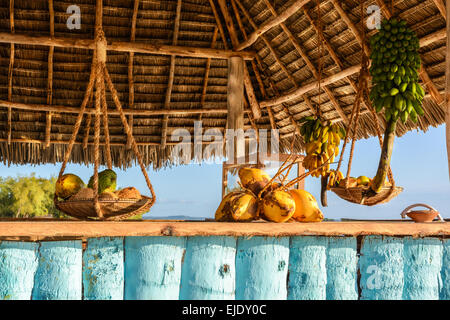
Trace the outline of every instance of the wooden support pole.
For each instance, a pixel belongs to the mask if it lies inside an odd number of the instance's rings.
[[[259,119],[261,116],[261,110],[258,102],[256,98],[250,76],[246,65],[244,63],[244,79],[245,89],[253,115],[255,120]],[[227,5],[225,0],[219,0],[219,5],[223,15],[233,46],[235,49],[239,44],[238,38],[234,26],[233,21],[229,13]]]
[[[422,64],[419,71],[419,75],[423,82],[426,86],[427,87],[433,101],[440,106],[444,101],[438,90],[430,78],[424,66]],[[376,0],[377,5],[381,8],[382,11],[384,16],[388,19],[390,19],[393,15],[393,14],[386,5],[384,0]],[[424,45],[421,41],[420,46]]]
[[[133,73],[134,53],[130,51],[129,55],[128,68],[129,95],[129,107],[131,110],[134,106],[134,84]],[[134,42],[135,40],[136,26],[137,16],[139,5],[139,0],[134,0],[133,15],[132,14],[131,29],[130,42]],[[131,133],[133,133],[133,115],[130,115],[128,120]],[[131,141],[127,137],[127,149],[131,149]]]
[[[12,102],[12,89],[13,71],[14,65],[15,47],[13,43],[11,43],[10,48],[10,57],[8,73],[8,100]],[[7,123],[8,127],[7,129],[8,144],[12,143],[11,142],[12,128],[12,110],[10,106],[8,109]],[[11,34],[14,34],[14,0],[10,0],[10,6],[9,10],[10,16],[10,26]]]
[[[164,109],[168,110],[170,107],[171,95],[174,81],[175,63],[176,56],[172,55],[170,59],[169,77],[167,89],[165,98]],[[180,24],[181,10],[182,0],[178,0],[177,2],[176,15],[174,23],[174,28],[172,41],[172,45],[176,45],[178,40],[179,28]],[[166,146],[167,140],[167,129],[168,125],[169,115],[164,115],[162,122],[161,139],[161,147],[163,150]]]
[[[161,55],[174,55],[188,57],[222,59],[227,59],[232,56],[239,56],[246,60],[253,60],[255,56],[255,52],[245,51],[237,51],[196,47],[177,46],[167,45],[157,45],[148,43],[112,42],[107,45],[107,50],[112,51],[141,53]],[[0,35],[0,43],[25,44],[31,45],[50,46],[68,48],[95,49],[95,41],[90,39],[84,39],[57,37],[39,36],[35,36],[19,34],[6,33],[2,32]]]
[[[249,35],[247,40],[237,46],[236,50],[240,51],[252,45],[259,37],[272,28],[276,26],[285,21],[294,14],[311,0],[297,0],[289,7],[284,10],[282,14],[268,21],[255,30],[252,34]]]
[[[48,70],[47,93],[47,104],[50,105],[52,104],[52,98],[53,76],[53,64],[54,46],[49,46],[48,63]],[[44,147],[47,148],[50,146],[51,132],[52,116],[52,112],[47,112],[46,117],[45,143]],[[50,23],[50,36],[53,37],[54,35],[54,15],[53,0],[48,0],[49,9]]]
[[[449,169],[449,176],[450,174],[450,21],[449,23],[450,17],[450,3],[447,3],[446,12],[447,17],[446,21],[447,21],[446,25],[447,33],[447,44],[446,48],[447,52],[446,57],[447,55],[446,64],[446,137],[447,149]]]

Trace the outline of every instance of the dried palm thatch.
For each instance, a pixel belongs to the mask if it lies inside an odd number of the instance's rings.
[[[172,151],[177,141],[171,141],[172,133],[178,129],[185,129],[193,134],[195,121],[202,120],[203,130],[214,129],[224,132],[227,121],[227,57],[238,53],[245,57],[248,74],[246,78],[247,107],[244,128],[279,129],[281,146],[280,151],[302,152],[302,140],[297,138],[290,151],[291,140],[298,132],[297,120],[320,110],[324,117],[346,126],[354,101],[361,47],[367,47],[361,42],[360,1],[274,0],[103,0],[103,27],[108,43],[107,67],[117,90],[145,163],[156,168],[183,163],[193,157],[193,153],[174,158]],[[0,0],[0,160],[6,163],[53,163],[62,161],[88,81],[94,44],[95,0],[78,0],[69,3],[57,0],[40,1]],[[394,1],[372,0],[363,2],[364,7],[375,5],[381,6],[384,17],[396,12],[416,31],[420,39],[423,70],[421,77],[428,92],[424,105],[425,114],[416,125],[411,122],[399,125],[396,133],[400,136],[413,129],[427,130],[444,122],[443,93],[445,87],[446,23],[441,0],[402,0]],[[118,114],[113,112],[108,116],[113,166],[125,168],[133,164],[135,159]],[[93,121],[90,115],[85,115],[70,161],[77,163],[93,163]],[[376,135],[375,126],[366,106],[362,110],[357,138],[361,139]],[[69,29],[66,22],[71,15],[67,10],[72,3],[81,9],[81,29]],[[101,149],[100,162],[106,163],[106,153]],[[214,157],[214,149],[206,149],[204,155]],[[261,116],[255,113],[258,101],[261,108]],[[107,94],[108,105],[113,105],[112,97]],[[322,83],[320,93],[316,85],[320,78]],[[93,98],[87,107],[94,110]],[[366,30],[370,36],[377,31]]]

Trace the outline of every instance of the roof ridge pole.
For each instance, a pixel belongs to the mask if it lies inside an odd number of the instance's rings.
[[[50,46],[48,56],[48,71],[47,94],[47,104],[50,105],[52,104],[52,99],[53,77],[53,64],[54,46]],[[50,145],[51,135],[52,113],[47,111],[46,116],[45,142],[44,148],[48,148]],[[50,36],[54,38],[54,13],[53,0],[48,0],[49,12],[50,21],[49,19],[50,28]]]
[[[250,46],[263,34],[272,28],[278,25],[286,20],[294,14],[301,8],[305,5],[311,1],[309,0],[297,0],[290,6],[284,10],[282,14],[277,17],[270,20],[263,24],[259,27],[249,36],[247,40],[237,46],[236,50],[240,51]]]
[[[8,100],[12,102],[12,82],[14,62],[15,49],[15,45],[11,42],[10,49],[10,59],[8,73]],[[12,127],[12,110],[10,106],[8,109],[7,121],[8,139],[8,145],[12,144],[11,143]],[[9,7],[10,15],[10,29],[12,34],[16,33],[15,32],[14,27],[14,0],[10,0],[10,9]]]
[[[134,56],[134,52],[129,53],[128,67],[128,71],[129,93],[129,107],[130,109],[134,108],[134,89],[133,70]],[[134,4],[131,25],[131,29],[130,42],[134,42],[135,40],[136,26],[137,16],[139,5],[139,0],[134,0]],[[133,115],[130,115],[128,120],[131,133],[133,133]],[[126,149],[131,150],[131,141],[127,136],[127,144]]]
[[[253,115],[255,120],[259,119],[261,116],[261,110],[258,102],[255,95],[254,90],[248,70],[247,66],[244,60],[244,83],[245,89]],[[228,11],[226,0],[218,0],[220,8],[224,18],[234,49],[239,45],[239,41],[234,27],[233,21]],[[212,0],[211,1],[212,6],[214,6]]]
[[[295,37],[286,24],[283,21],[280,25],[283,30],[293,44],[297,52],[298,52],[309,68],[316,80],[320,79],[319,73],[301,46],[299,42]],[[334,96],[331,90],[325,86],[322,86],[325,92],[331,101],[340,117],[342,118],[344,122],[348,125],[349,121],[344,111],[339,104],[337,100]],[[274,17],[277,17],[278,15],[276,11],[269,1],[270,0],[264,0],[267,7]],[[308,97],[305,94],[305,102],[311,110],[312,105]],[[318,33],[319,41],[321,37]],[[313,114],[315,111],[313,107]],[[320,97],[320,91],[319,94]]]
[[[169,75],[168,86],[166,92],[165,100],[164,105],[164,109],[170,109],[171,95],[174,81],[175,63],[176,56],[171,54],[170,62]],[[173,46],[177,44],[180,24],[182,0],[177,0],[176,15],[174,25],[174,29],[172,42]],[[162,120],[161,141],[161,150],[164,150],[166,148],[167,138],[167,131],[169,115],[164,115]]]
[[[423,64],[421,64],[419,72],[419,74],[422,80],[428,89],[431,95],[432,100],[439,106],[444,102],[444,100],[436,87],[429,76]],[[385,0],[376,0],[377,5],[380,7],[384,15],[387,19],[390,19],[393,15],[393,14],[386,5],[384,1]],[[334,1],[336,0],[331,0]]]
[[[449,175],[450,173],[450,57],[450,27],[450,2],[447,3],[446,11],[447,19],[446,18],[447,41],[446,46],[447,50],[446,69],[446,139],[447,149],[449,168]]]

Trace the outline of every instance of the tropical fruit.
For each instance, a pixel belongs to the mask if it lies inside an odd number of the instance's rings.
[[[424,89],[419,85],[419,71],[421,64],[420,56],[418,51],[420,47],[416,33],[407,26],[406,21],[393,18],[382,22],[380,31],[370,38],[371,54],[372,64],[370,70],[373,86],[370,93],[370,99],[376,112],[381,112],[384,108],[384,115],[388,123],[391,119],[395,122],[400,119],[405,124],[410,118],[415,124],[418,117],[424,114],[422,103],[425,93]]]
[[[114,192],[116,189],[116,183],[117,177],[116,173],[112,170],[111,169],[107,169],[98,173],[98,193],[100,194],[106,191],[107,192]],[[91,176],[88,185],[89,188],[93,188],[94,178],[94,176]]]
[[[82,188],[85,186],[84,182],[77,176],[73,174],[63,174],[56,182],[55,189],[55,193],[57,197],[64,199],[67,199],[78,192]]]
[[[292,217],[295,220],[301,222],[321,222],[324,218],[324,217],[320,209],[316,200],[313,195],[306,191],[298,189],[294,189],[289,191],[289,192],[294,199],[295,203],[295,211]]]
[[[225,196],[216,211],[215,216],[215,221],[250,221],[256,219],[258,216],[258,201],[256,197],[252,194],[248,192],[238,191],[236,192],[232,192]]]
[[[341,180],[338,186],[342,188],[346,188],[346,187],[350,188],[354,188],[358,186],[357,179],[353,177],[349,177],[347,180],[347,178]],[[347,182],[348,179],[348,183]]]
[[[94,195],[93,189],[89,188],[82,188],[75,194],[70,197],[70,200],[82,200],[93,199]]]
[[[252,168],[244,167],[239,169],[238,173],[241,183],[244,188],[248,189],[254,193],[254,195],[258,196],[259,192],[270,182],[271,178],[266,172],[262,170],[257,168]]]
[[[314,171],[312,174],[313,177],[327,176],[330,172],[330,166],[331,164],[339,153],[339,146],[346,133],[344,129],[336,125],[325,121],[318,117],[313,116],[309,116],[300,120],[301,126],[300,132],[306,145],[306,156],[303,161],[303,167],[310,171]],[[322,166],[324,163],[328,163],[319,170],[315,171],[314,170]]]
[[[116,193],[106,191],[99,195],[99,200],[116,200],[120,198],[115,194]]]
[[[140,199],[142,198],[140,193],[136,188],[132,187],[128,187],[123,189],[122,189],[115,192],[115,193],[119,198],[124,199]]]
[[[365,176],[359,176],[357,179],[357,185],[360,186],[367,186],[369,185],[371,181],[370,178],[369,178]]]
[[[295,203],[294,199],[289,192],[282,190],[276,190],[267,194],[263,199],[262,204],[262,208],[263,218],[264,218],[270,221],[280,223],[288,221],[292,217],[295,212]]]

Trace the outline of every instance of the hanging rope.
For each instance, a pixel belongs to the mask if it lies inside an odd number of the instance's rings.
[[[316,0],[316,4],[318,12],[318,31],[319,29],[318,35],[319,51],[318,72],[318,90],[319,94],[318,99],[318,104],[316,108],[316,114],[319,118],[321,115],[321,90],[322,86],[323,66],[323,61],[324,57],[323,50],[323,42],[322,37],[320,37],[321,32],[322,34],[322,18],[321,14],[320,1]]]

